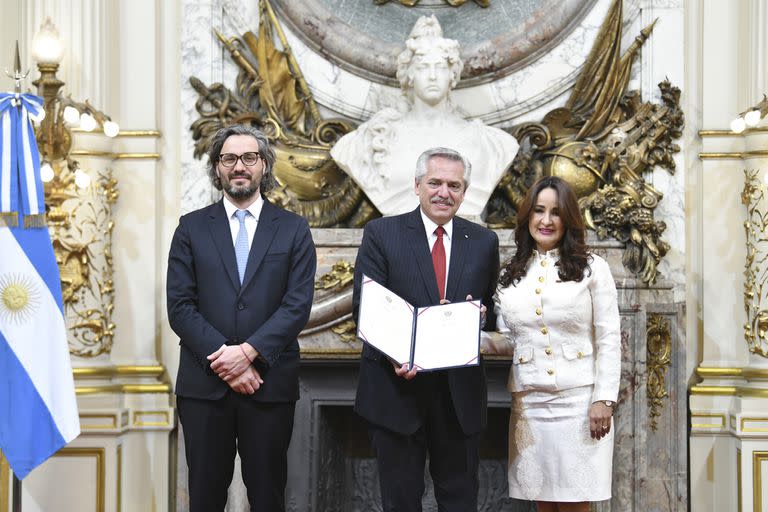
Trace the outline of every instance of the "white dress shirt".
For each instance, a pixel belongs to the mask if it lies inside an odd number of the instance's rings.
[[[257,198],[246,210],[251,214],[245,216],[244,221],[248,237],[248,246],[250,250],[258,222],[263,205],[263,199],[259,193]],[[240,227],[239,221],[235,215],[235,213],[239,208],[230,201],[225,195],[223,198],[223,203],[229,222],[233,244],[234,247]]]
[[[534,251],[525,276],[516,284],[497,290],[496,303],[501,314],[507,336],[514,347],[514,354],[508,389],[513,392],[532,390],[554,392],[586,385],[594,384],[592,399],[617,401],[621,366],[621,339],[616,287],[607,262],[594,254],[582,280],[563,282],[559,277],[557,263],[560,255],[556,249],[543,254]]]
[[[444,290],[447,290],[447,284],[450,265],[451,244],[452,234],[453,218],[450,221],[442,225],[443,229],[444,229],[443,242],[446,258],[446,278]],[[430,219],[420,208],[420,212],[423,222],[429,246],[430,254],[437,240],[437,235],[434,233],[438,226],[435,222]]]

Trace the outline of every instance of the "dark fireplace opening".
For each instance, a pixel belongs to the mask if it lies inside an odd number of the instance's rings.
[[[316,426],[315,463],[317,479],[314,510],[348,512],[370,512],[381,511],[377,465],[368,437],[366,422],[355,414],[351,406],[345,405],[323,405],[317,408]],[[507,437],[509,408],[491,407],[488,412],[488,426],[481,438],[480,453],[481,459],[479,472],[480,482],[478,510],[484,512],[527,512],[532,509],[528,503],[518,502],[507,497]],[[425,472],[426,491],[423,501],[423,512],[436,511],[433,488],[427,465]]]

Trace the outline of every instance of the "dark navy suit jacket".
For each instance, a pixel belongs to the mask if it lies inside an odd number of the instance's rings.
[[[355,320],[358,314],[362,274],[366,275],[388,288],[416,307],[439,304],[439,294],[428,242],[420,212],[418,208],[412,212],[397,216],[377,219],[366,224],[356,262],[353,299]],[[373,424],[404,434],[412,434],[422,425],[425,401],[429,399],[419,385],[420,375],[409,382],[396,375],[388,358],[371,346],[364,344],[355,406],[356,412]],[[493,231],[455,216],[446,291],[446,298],[452,302],[463,301],[469,295],[476,299],[481,298],[488,310],[486,326],[495,326],[492,300],[499,268],[498,237]],[[487,414],[487,392],[482,357],[479,366],[442,370],[447,373],[452,401],[461,427],[466,435],[476,434],[485,427]]]
[[[313,298],[316,255],[308,223],[302,217],[274,206],[265,200],[251,247],[242,286],[239,281],[236,260],[229,223],[222,201],[182,216],[170,247],[167,280],[167,304],[170,325],[180,338],[181,351],[176,386],[177,395],[190,398],[215,399],[222,398],[230,387],[212,371],[206,357],[224,344],[250,343],[261,355],[254,363],[265,382],[253,396],[253,400],[275,402],[296,401],[299,397],[298,375],[299,363],[299,348],[297,336],[307,322]]]

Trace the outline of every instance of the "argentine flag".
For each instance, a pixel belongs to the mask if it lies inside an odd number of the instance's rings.
[[[60,278],[48,230],[42,221],[45,211],[38,151],[30,118],[42,113],[42,99],[30,94],[0,94],[0,448],[19,480],[80,434],[80,428],[63,312]]]

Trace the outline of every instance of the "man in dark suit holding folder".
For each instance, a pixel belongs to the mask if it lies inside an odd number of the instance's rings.
[[[421,500],[425,488],[423,474],[427,453],[439,511],[464,512],[477,509],[479,452],[479,436],[486,423],[487,392],[482,357],[479,365],[421,373],[395,363],[370,345],[363,345],[355,411],[368,421],[371,442],[378,462],[383,507],[385,511],[410,512],[421,511]],[[498,238],[494,232],[456,216],[470,181],[471,165],[459,152],[445,148],[432,148],[418,158],[414,185],[421,206],[409,213],[373,220],[366,225],[355,265],[354,312],[356,320],[359,311],[361,282],[363,274],[391,290],[416,307],[435,305],[443,301],[463,301],[470,297],[481,298],[488,311],[487,325],[494,326],[492,301],[499,265]]]

